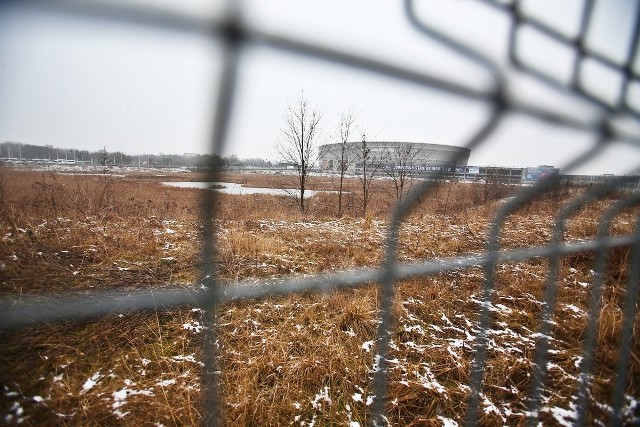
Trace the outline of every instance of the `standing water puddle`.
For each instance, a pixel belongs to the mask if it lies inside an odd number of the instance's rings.
[[[209,189],[226,194],[237,195],[243,195],[264,194],[280,196],[284,196],[299,197],[299,189],[282,189],[270,188],[246,187],[241,184],[224,182],[163,182],[164,185],[181,188],[188,188]],[[305,192],[305,197],[310,197],[320,192],[306,189]]]

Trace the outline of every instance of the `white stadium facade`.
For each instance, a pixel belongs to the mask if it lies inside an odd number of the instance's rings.
[[[345,147],[344,161],[346,174],[361,174],[365,168],[371,173],[381,175],[394,170],[401,169],[415,175],[440,174],[452,174],[463,172],[467,164],[470,154],[470,149],[461,147],[437,144],[408,142],[372,141],[366,142],[366,146],[361,142],[346,142]],[[319,146],[319,166],[322,171],[330,173],[340,173],[343,156],[342,144],[336,143]]]

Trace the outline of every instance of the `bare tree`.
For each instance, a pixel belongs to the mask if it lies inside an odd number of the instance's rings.
[[[339,170],[340,176],[338,194],[338,216],[342,216],[342,206],[344,182],[345,175],[348,168],[354,160],[354,156],[349,149],[348,142],[352,128],[355,122],[355,116],[352,108],[350,108],[342,113],[339,124],[337,134],[338,143],[340,144],[340,151]]]
[[[385,163],[383,167],[384,174],[389,177],[393,184],[393,191],[391,195],[396,204],[400,204],[403,198],[413,187],[414,179],[419,167],[427,160],[427,156],[423,155],[418,147],[409,143],[395,143],[385,147],[384,156]]]
[[[110,163],[109,158],[109,154],[107,151],[105,146],[103,146],[103,148],[99,153],[99,160],[102,167],[102,173],[105,174],[109,172],[109,167]]]
[[[303,92],[300,97],[295,103],[288,106],[283,118],[284,122],[284,126],[281,130],[282,135],[277,142],[277,150],[284,161],[295,165],[298,173],[299,203],[301,211],[305,210],[304,200],[304,195],[310,171],[314,162],[319,128],[318,127],[321,117],[320,111],[310,106]]]
[[[498,200],[507,195],[509,191],[508,178],[508,173],[506,169],[498,167],[485,167],[485,176],[483,188],[484,203],[486,204],[491,200]]]
[[[373,178],[380,168],[382,164],[382,159],[374,154],[366,139],[366,136],[363,132],[361,143],[358,144],[356,150],[356,172],[358,175],[362,186],[363,200],[363,214],[366,218],[368,203],[371,195],[370,191]]]

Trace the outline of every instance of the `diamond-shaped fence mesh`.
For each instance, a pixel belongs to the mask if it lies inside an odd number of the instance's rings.
[[[384,260],[378,268],[364,268],[320,274],[310,277],[290,277],[258,285],[254,282],[222,283],[216,278],[215,242],[210,239],[216,214],[213,192],[208,192],[202,206],[201,217],[204,221],[202,258],[207,261],[200,272],[204,289],[172,288],[133,290],[125,295],[98,291],[77,295],[21,298],[19,303],[4,304],[0,317],[0,326],[4,329],[20,328],[39,323],[82,318],[134,310],[193,305],[203,308],[207,312],[203,383],[205,424],[217,425],[219,406],[215,306],[224,301],[306,292],[322,292],[377,283],[380,288],[378,335],[376,357],[378,368],[373,379],[374,401],[371,407],[373,424],[386,424],[385,409],[387,404],[389,356],[396,282],[407,278],[427,276],[479,265],[484,273],[476,341],[474,346],[465,424],[477,425],[483,406],[483,381],[486,375],[486,359],[491,340],[491,320],[497,270],[500,265],[543,259],[548,262],[540,328],[537,333],[531,391],[527,399],[527,424],[536,425],[544,398],[542,392],[553,349],[553,314],[556,307],[559,263],[564,256],[588,252],[595,254],[587,324],[584,334],[578,393],[573,404],[576,425],[586,424],[604,276],[607,269],[607,252],[614,248],[631,247],[631,256],[625,262],[630,271],[625,285],[623,321],[610,411],[612,425],[625,423],[622,411],[627,383],[627,372],[634,356],[640,255],[640,226],[636,224],[634,234],[610,236],[612,222],[620,212],[638,204],[637,181],[624,178],[613,178],[593,185],[557,211],[552,240],[543,246],[501,249],[500,235],[508,217],[527,203],[559,183],[555,179],[546,179],[520,189],[515,196],[499,206],[491,223],[484,251],[445,259],[398,262],[398,239],[403,219],[419,200],[434,189],[435,181],[425,181],[405,198],[392,217],[386,237]],[[594,107],[596,114],[582,119],[521,99],[510,90],[504,67],[459,40],[455,35],[441,30],[417,16],[414,1],[406,0],[404,4],[407,23],[426,38],[439,43],[448,50],[477,64],[491,75],[491,86],[485,90],[474,89],[453,80],[404,68],[398,65],[301,41],[253,28],[242,19],[240,5],[233,2],[222,20],[181,16],[152,8],[106,2],[28,2],[27,7],[89,19],[99,19],[196,33],[220,42],[223,47],[223,65],[216,95],[216,114],[211,124],[212,133],[211,152],[221,153],[227,137],[233,99],[236,95],[241,49],[247,46],[261,46],[377,74],[489,104],[491,111],[482,127],[464,145],[472,150],[481,147],[507,115],[514,112],[573,129],[589,132],[598,142],[562,167],[568,172],[598,157],[607,144],[615,140],[640,150],[640,135],[621,125],[620,120],[639,120],[640,112],[637,94],[640,83],[638,63],[640,21],[637,8],[624,59],[613,59],[605,52],[591,48],[588,42],[597,1],[582,1],[578,30],[571,35],[528,13],[524,3],[484,0],[479,3],[504,15],[510,22],[508,49],[509,68],[538,80],[552,90],[580,100]],[[546,38],[550,43],[573,50],[571,71],[566,75],[559,76],[529,61],[520,46],[528,32]],[[566,222],[589,203],[614,194],[617,202],[600,218],[597,239],[567,242],[564,238]],[[618,88],[615,96],[602,96],[585,82],[584,74],[591,65],[617,76]]]

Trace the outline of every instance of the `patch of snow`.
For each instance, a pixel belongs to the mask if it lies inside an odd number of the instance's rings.
[[[123,412],[118,409],[114,409],[113,414],[117,416],[119,418],[124,418],[125,416],[129,414],[129,412]]]
[[[475,298],[469,298],[469,300],[483,307],[487,308],[490,312],[504,313],[508,314],[512,313],[512,310],[502,304],[492,304],[491,302],[487,301],[482,301]]]
[[[441,416],[437,416],[437,419],[441,421],[443,426],[444,427],[458,427],[459,425],[456,421],[452,420],[452,419]]]
[[[570,310],[577,314],[583,315],[584,313],[585,315],[585,311],[574,305],[570,304],[565,304],[565,307]]]
[[[425,373],[424,375],[417,371],[414,371],[414,374],[417,378],[422,386],[427,389],[433,390],[437,392],[446,396],[447,395],[445,387],[438,382],[433,374],[427,366],[424,366]]]
[[[440,326],[435,325],[431,324],[433,325],[429,325],[430,327],[438,332],[443,332],[442,328],[438,327]],[[424,334],[420,325],[416,325],[415,329],[416,328],[421,334]],[[404,329],[408,332],[410,332],[411,331],[406,328]]]
[[[13,405],[12,410],[14,410],[15,414],[18,416],[22,416],[24,412],[24,410],[20,405],[18,402],[14,402]]]
[[[626,401],[621,411],[627,422],[631,425],[640,425],[640,416],[637,414],[640,414],[640,401],[633,397],[629,395],[624,396]]]
[[[457,365],[460,366],[460,364],[458,361],[458,360],[460,357],[451,347],[447,347],[447,350],[450,355],[455,359]]]
[[[529,336],[530,339],[544,338],[549,341],[554,341],[556,340],[552,337],[551,336],[540,333],[534,333]]]
[[[154,396],[154,392],[150,389],[146,389],[140,390],[130,389],[125,386],[120,390],[113,392],[112,395],[113,401],[112,406],[113,412],[118,418],[122,418],[126,416],[130,412],[123,412],[119,409],[126,403],[128,396],[139,395],[150,396]],[[132,381],[125,380],[125,385],[130,385]]]
[[[506,420],[502,413],[496,405],[488,399],[485,395],[481,394],[483,400],[484,412],[487,414],[494,413],[499,416],[502,420],[504,422],[506,422]]]
[[[574,408],[574,404],[571,404],[572,409],[569,410],[559,407],[544,408],[541,410],[545,411],[550,412],[555,419],[559,425],[567,427],[573,427],[577,418],[577,413]]]
[[[499,310],[508,314],[512,313],[512,310],[508,307],[502,304],[495,304],[495,307],[499,309]]]
[[[362,394],[360,393],[354,393],[352,397],[352,399],[356,402],[362,402]]]
[[[7,424],[12,423],[15,417],[15,423],[21,424],[25,421],[26,417],[23,417],[24,409],[20,406],[19,402],[13,402],[13,403],[9,410],[11,412],[5,416],[4,420]]]
[[[183,329],[193,331],[196,333],[200,333],[203,329],[204,327],[197,321],[192,322],[194,323],[186,323],[182,325]]]
[[[114,409],[122,405],[124,400],[126,400],[127,396],[129,390],[125,387],[124,386],[121,390],[113,392],[112,395],[114,402],[113,407]]]
[[[176,383],[176,380],[174,379],[167,379],[169,380],[164,380],[157,383],[156,385],[160,386],[161,387],[166,387],[172,385]]]
[[[86,392],[93,388],[99,381],[102,377],[102,375],[100,375],[100,371],[98,371],[89,378],[83,385],[82,389],[81,394]]]
[[[193,355],[176,355],[178,356],[174,356],[170,357],[170,360],[177,362],[185,361],[193,363],[198,364],[201,366],[204,366],[204,363],[201,362],[196,360]]]
[[[14,391],[10,391],[10,389],[5,385],[3,385],[4,393],[5,396],[8,397],[14,397],[19,396],[19,393],[18,393]]]
[[[404,345],[408,348],[412,349],[418,352],[419,353],[423,353],[427,348],[431,348],[427,346],[423,346],[419,345],[412,341],[409,341],[404,343]],[[431,347],[435,347],[437,346],[433,346]]]
[[[361,346],[362,349],[368,352],[370,352],[374,344],[374,341],[365,341]]]
[[[442,314],[441,319],[442,320],[448,324],[450,326],[454,326],[454,325],[448,318],[445,314]]]
[[[460,339],[449,339],[447,340],[450,344],[450,347],[459,348],[464,347],[464,340]]]
[[[314,398],[311,402],[312,405],[314,409],[320,409],[321,405],[319,402],[321,401],[325,401],[326,402],[330,405],[332,404],[332,400],[329,396],[329,387],[325,386]]]

